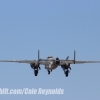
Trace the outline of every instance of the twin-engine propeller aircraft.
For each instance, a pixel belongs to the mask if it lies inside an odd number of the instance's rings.
[[[34,75],[37,76],[40,69],[41,69],[40,66],[40,65],[44,65],[45,68],[48,72],[49,75],[51,71],[52,73],[52,70],[56,69],[58,66],[62,66],[61,67],[63,70],[66,77],[68,77],[69,71],[70,70],[71,70],[70,64],[77,64],[92,63],[100,63],[100,61],[76,61],[75,59],[76,53],[74,49],[74,59],[72,60],[68,60],[69,58],[69,56],[64,60],[57,58],[59,57],[55,58],[51,57],[53,56],[48,56],[47,59],[40,59],[40,53],[38,49],[38,60],[37,61],[35,60],[0,60],[0,62],[13,62],[22,63],[26,63],[30,64],[31,67],[34,71]]]

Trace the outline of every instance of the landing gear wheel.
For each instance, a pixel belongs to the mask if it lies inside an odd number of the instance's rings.
[[[48,74],[50,74],[50,71],[48,69]]]
[[[66,71],[65,73],[66,77],[68,77],[68,73],[70,72]]]
[[[36,76],[38,75],[38,70],[34,70],[35,77]]]

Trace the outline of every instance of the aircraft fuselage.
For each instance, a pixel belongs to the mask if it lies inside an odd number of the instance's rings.
[[[45,68],[49,70],[53,70],[57,68],[58,65],[56,64],[55,59],[56,58],[54,58],[51,56],[47,58],[47,59],[49,63],[49,65],[45,65]]]

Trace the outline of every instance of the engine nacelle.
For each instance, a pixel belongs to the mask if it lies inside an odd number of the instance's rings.
[[[70,68],[70,63],[66,63],[65,65],[61,65],[61,66],[63,69],[67,69]]]
[[[35,69],[39,67],[39,64],[37,63],[33,63],[29,65],[32,67],[30,68]]]
[[[64,65],[69,67],[70,65],[70,63],[67,63]]]

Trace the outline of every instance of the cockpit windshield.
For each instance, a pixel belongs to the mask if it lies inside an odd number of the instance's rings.
[[[52,56],[48,56],[48,58],[54,58]]]

